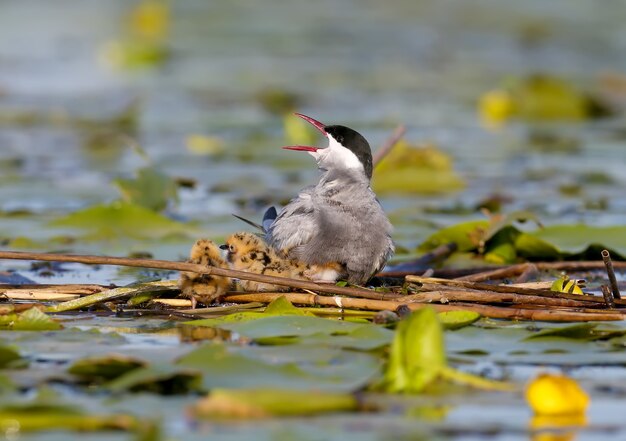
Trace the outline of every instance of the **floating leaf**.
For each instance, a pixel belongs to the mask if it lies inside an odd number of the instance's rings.
[[[88,414],[78,407],[64,404],[42,404],[36,403],[18,403],[0,407],[0,422],[6,433],[11,428],[15,428],[19,431],[29,432],[33,431],[70,430],[80,431],[133,430],[137,424],[137,420],[134,416],[120,414],[106,415]]]
[[[108,389],[114,392],[129,391],[150,391],[154,393],[167,394],[175,394],[186,393],[190,391],[199,390],[201,383],[201,375],[198,371],[178,366],[170,365],[151,365],[148,367],[144,367],[131,370],[109,382],[104,386]]]
[[[481,315],[475,312],[471,311],[447,311],[445,312],[441,312],[437,315],[439,320],[445,329],[452,330],[459,329],[464,327],[470,325],[480,319]]]
[[[333,334],[346,334],[363,325],[359,324],[339,321],[311,316],[276,316],[264,317],[256,320],[233,323],[226,323],[219,326],[220,328],[234,332],[242,336],[253,339],[279,337],[296,337],[309,336],[314,334],[321,333],[328,335]]]
[[[370,324],[366,324],[356,328],[346,334],[329,336],[325,334],[314,334],[300,339],[299,343],[305,344],[324,345],[349,349],[369,351],[389,345],[393,340],[394,332],[384,327]]]
[[[245,350],[230,349],[222,345],[215,344],[202,346],[183,357],[177,363],[183,366],[199,370],[204,374],[204,390],[211,390],[218,387],[229,388],[255,388],[276,387],[297,390],[330,390],[352,391],[361,388],[380,372],[380,363],[377,357],[369,354],[307,345],[300,345],[261,347],[254,351],[249,348]]]
[[[528,121],[579,120],[605,115],[609,110],[602,103],[576,88],[564,79],[546,75],[534,75],[509,81],[507,87],[490,91],[483,96],[479,103],[479,111],[482,118],[487,124],[499,124],[511,118],[517,118]]]
[[[375,170],[372,183],[373,189],[378,193],[416,193],[435,194],[461,190],[465,185],[463,181],[452,169],[452,158],[433,146],[419,148],[410,145],[404,141],[400,141],[394,148],[378,165]]]
[[[169,3],[164,0],[142,0],[132,11],[130,18],[130,29],[135,37],[155,41],[160,41],[166,37],[170,26],[170,12]]]
[[[89,238],[96,239],[121,239],[126,238],[149,239],[161,239],[167,236],[178,235],[185,237],[199,236],[201,232],[188,225],[174,221],[143,207],[127,203],[115,202],[107,205],[96,205],[55,220],[50,225],[54,227],[65,227],[82,229],[87,232]]]
[[[594,332],[597,326],[597,323],[583,323],[562,327],[545,329],[535,333],[527,337],[526,340],[531,340],[543,338],[552,338],[556,337],[561,338],[588,340],[592,340],[598,338],[598,333]]]
[[[188,151],[197,156],[212,156],[220,154],[224,152],[223,139],[197,134],[187,136],[186,141],[186,146]]]
[[[294,391],[282,389],[259,389],[239,390],[217,389],[210,392],[209,396],[199,401],[193,408],[194,414],[199,417],[215,419],[224,418],[251,419],[281,416],[303,416],[316,415],[321,413],[354,411],[358,409],[358,402],[352,394],[314,391]]]
[[[476,237],[484,233],[489,226],[489,222],[484,220],[473,221],[465,222],[441,229],[426,239],[418,248],[422,251],[429,251],[446,244],[451,243],[456,243],[458,251],[462,252],[476,249],[478,244]]]
[[[618,254],[622,257],[626,256],[626,226],[615,226],[603,227],[589,226],[581,224],[574,225],[555,225],[549,226],[528,234],[536,238],[550,243],[562,253],[576,254],[584,252],[592,246],[614,250],[614,254]]]
[[[177,193],[178,189],[177,183],[170,177],[150,166],[138,169],[136,178],[132,179],[117,179],[113,181],[120,191],[124,202],[147,208],[148,209],[159,212],[165,209],[170,201],[178,201],[178,195]]]
[[[535,414],[548,416],[557,415],[579,415],[585,413],[590,401],[589,397],[576,381],[563,375],[541,374],[529,383],[525,393],[527,401],[529,405]]]
[[[129,356],[118,354],[110,354],[112,355],[89,357],[76,361],[68,370],[69,373],[80,377],[85,380],[92,381],[102,381],[111,380],[140,367],[146,367],[146,362]]]
[[[10,327],[12,330],[19,331],[46,331],[62,329],[62,325],[37,308],[31,308],[19,314],[18,314],[16,319]]]
[[[267,305],[263,312],[253,311],[244,311],[226,315],[219,317],[183,322],[181,325],[211,327],[220,327],[224,324],[236,322],[245,322],[271,316],[285,316],[289,315],[304,316],[309,316],[313,318],[314,314],[308,311],[305,311],[292,305],[285,296],[280,296]]]
[[[0,368],[4,368],[11,365],[18,360],[22,360],[20,354],[14,349],[4,345],[0,345]]]

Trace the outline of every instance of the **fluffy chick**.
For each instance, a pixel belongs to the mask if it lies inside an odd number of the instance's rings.
[[[307,279],[306,273],[309,269],[308,265],[292,260],[282,258],[259,237],[251,233],[241,232],[230,236],[220,248],[228,251],[226,259],[231,269],[266,275],[298,279]],[[241,280],[237,283],[244,291],[288,291],[289,287],[245,280]]]
[[[228,291],[232,283],[231,279],[226,277],[188,272],[181,272],[179,283],[182,296],[191,298],[193,309],[198,302],[208,305]],[[221,256],[220,250],[216,244],[207,239],[199,239],[192,247],[190,253],[190,257],[187,262],[201,265],[227,268],[228,266]]]

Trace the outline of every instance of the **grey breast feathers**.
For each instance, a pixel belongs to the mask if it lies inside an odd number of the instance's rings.
[[[274,221],[267,229],[266,240],[274,249],[285,254],[289,254],[292,249],[308,242],[313,235],[317,233],[317,228],[315,224],[314,207],[312,200],[312,194],[315,188],[313,185],[305,188],[288,204],[283,208]]]
[[[383,267],[395,250],[391,236],[392,227],[371,189],[366,185],[355,186],[331,185],[321,192],[316,192],[313,196],[312,204],[315,208],[315,223],[322,234],[312,235],[308,241],[294,249],[295,257],[309,264],[321,264],[329,262],[338,262],[345,265],[349,282],[358,284],[366,282],[372,275]]]

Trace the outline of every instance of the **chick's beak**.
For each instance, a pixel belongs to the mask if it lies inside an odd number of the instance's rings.
[[[224,244],[220,245],[219,248],[223,250],[227,250],[228,249],[228,245]]]
[[[308,122],[321,132],[325,136],[327,136],[327,132],[326,132],[324,124],[308,116],[299,113],[295,113],[295,115],[303,119]],[[299,151],[315,152],[321,148],[317,147],[298,145],[292,146],[286,146],[282,148],[285,149]]]

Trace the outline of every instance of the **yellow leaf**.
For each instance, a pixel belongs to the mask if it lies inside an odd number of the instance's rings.
[[[188,151],[195,155],[202,156],[210,156],[222,153],[224,149],[222,139],[198,134],[192,134],[187,137],[186,142],[186,146]]]
[[[479,101],[479,112],[483,122],[487,125],[492,125],[496,126],[501,124],[510,118],[514,113],[514,103],[511,95],[508,91],[502,90],[493,90],[484,94]]]
[[[581,415],[585,413],[589,403],[589,398],[585,391],[580,387],[576,381],[563,375],[546,374],[542,374],[530,382],[526,389],[526,398],[529,405],[536,415],[550,416],[571,415]]]
[[[584,294],[580,286],[578,285],[576,280],[572,280],[565,276],[561,278],[556,280],[555,280],[551,286],[551,291],[566,293],[577,294],[581,295]]]
[[[413,146],[404,141],[400,141],[388,155],[376,166],[373,178],[373,188],[378,193],[416,193],[431,194],[458,191],[464,187],[464,182],[453,170],[451,157],[431,144],[421,147]]]
[[[130,25],[132,33],[139,37],[154,40],[159,40],[166,36],[169,28],[170,16],[169,6],[166,1],[160,0],[143,0],[132,12],[130,18]]]

